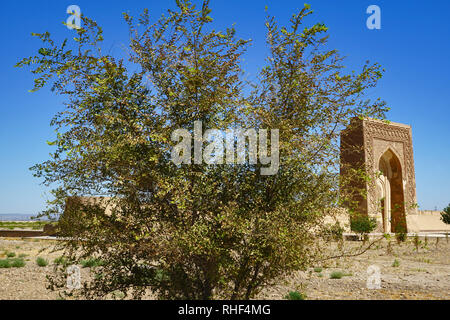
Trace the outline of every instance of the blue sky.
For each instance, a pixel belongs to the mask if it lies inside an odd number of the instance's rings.
[[[378,87],[370,92],[370,96],[385,99],[391,109],[388,115],[389,120],[412,125],[418,202],[421,209],[441,209],[450,203],[450,53],[450,26],[448,18],[450,10],[450,0],[435,0],[430,2],[406,0],[387,1],[373,0],[308,0],[315,12],[310,22],[323,22],[330,28],[330,45],[348,57],[346,64],[351,70],[360,68],[365,60],[379,63],[387,70]],[[41,44],[29,33],[48,31],[57,39],[72,38],[74,33],[61,24],[67,19],[66,8],[72,4],[78,5],[83,13],[97,21],[105,30],[105,46],[114,54],[123,55],[123,47],[128,44],[127,26],[122,18],[122,12],[127,11],[136,17],[146,6],[154,17],[159,16],[167,7],[174,7],[174,1],[134,0],[122,1],[42,0],[38,1],[2,1],[2,15],[0,22],[2,45],[0,52],[0,151],[0,213],[36,213],[44,208],[48,192],[28,169],[33,164],[46,160],[52,149],[45,143],[55,135],[49,124],[52,116],[62,108],[62,99],[46,88],[36,93],[27,92],[32,88],[32,76],[27,69],[17,69],[12,66],[22,58],[34,54]],[[269,12],[277,17],[281,24],[286,24],[291,15],[303,6],[304,1],[232,0],[211,0],[216,29],[235,23],[240,37],[254,40],[246,56],[245,66],[249,76],[254,76],[257,69],[263,62],[265,49],[264,6],[268,6]],[[381,9],[381,30],[370,30],[366,28],[366,7],[376,3]]]

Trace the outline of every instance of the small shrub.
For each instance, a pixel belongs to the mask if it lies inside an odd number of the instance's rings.
[[[45,259],[41,257],[38,257],[36,260],[37,265],[41,267],[44,267],[48,265],[48,261]]]
[[[399,222],[399,223],[395,225],[395,227],[394,231],[396,239],[399,245],[401,242],[405,242],[407,238],[407,234],[406,229],[407,231],[406,224],[402,222]]]
[[[357,233],[363,234],[367,234],[371,232],[375,229],[377,225],[376,218],[367,216],[368,215],[363,215],[359,214],[361,215],[354,215],[351,219],[350,224],[351,230]]]
[[[9,268],[11,267],[11,263],[10,260],[5,259],[1,259],[0,262],[0,268]]]
[[[441,211],[441,219],[444,223],[449,224],[450,224],[450,203],[443,211],[442,213]]]
[[[22,253],[20,254],[19,254],[18,258],[23,258],[27,257],[27,254],[23,253]]]
[[[396,239],[399,244],[406,241],[407,237],[407,236],[406,232],[399,232],[395,234]]]
[[[392,267],[399,267],[400,266],[400,262],[396,259],[395,259],[392,265]]]
[[[391,254],[393,253],[392,246],[390,238],[387,243],[386,252],[389,256]]]
[[[314,272],[319,273],[323,272],[322,271],[322,268],[320,267],[316,267],[315,269],[314,267]]]
[[[20,268],[25,266],[25,262],[24,260],[20,258],[15,258],[17,259],[13,259],[11,263],[11,266],[15,268]]]
[[[305,300],[306,298],[306,294],[298,292],[299,291],[290,291],[285,297],[285,299],[290,300]]]
[[[101,273],[95,273],[94,275],[94,279],[98,281],[98,280],[102,280],[104,277],[105,276],[104,273],[100,272]]]
[[[103,265],[103,261],[102,261],[98,259],[92,258],[88,258],[90,259],[81,260],[80,263],[81,264],[83,268],[89,267],[91,268]]]
[[[125,297],[125,293],[122,292],[118,290],[116,292],[115,290],[112,294],[112,295],[114,299],[118,299],[120,300],[124,298]]]
[[[68,265],[68,262],[66,258],[62,256],[55,258],[53,262],[55,263],[53,264],[60,265]]]
[[[165,282],[170,280],[170,278],[169,274],[165,270],[157,268],[156,270],[155,279],[156,281],[162,283],[160,282]]]
[[[340,271],[335,271],[330,274],[330,279],[341,279],[344,275],[344,273]]]
[[[421,243],[420,238],[419,240],[419,235],[416,233],[414,237],[414,243],[415,249],[418,253],[419,250],[419,247]]]
[[[6,255],[8,258],[11,258],[16,256],[16,253],[14,252],[7,252]]]

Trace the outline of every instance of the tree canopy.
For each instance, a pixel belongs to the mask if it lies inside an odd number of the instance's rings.
[[[233,26],[220,32],[213,29],[208,0],[197,9],[191,2],[178,0],[176,9],[153,21],[147,9],[137,20],[125,13],[130,32],[129,62],[102,52],[103,32],[94,20],[82,16],[83,25],[74,41],[55,42],[48,33],[36,34],[44,43],[36,56],[23,59],[17,66],[31,66],[36,77],[35,91],[50,83],[52,90],[66,98],[66,108],[52,119],[58,138],[49,144],[55,149],[50,159],[33,167],[34,174],[53,187],[54,196],[45,215],[56,216],[62,214],[59,225],[60,233],[68,239],[62,244],[69,262],[94,256],[103,261],[93,278],[84,284],[83,293],[88,297],[102,297],[116,290],[139,297],[149,288],[161,298],[175,299],[250,298],[279,277],[308,266],[320,256],[325,241],[319,237],[327,226],[323,221],[339,203],[339,132],[354,116],[383,118],[386,107],[383,100],[367,100],[366,91],[375,86],[383,71],[379,65],[367,62],[360,72],[346,72],[341,54],[327,46],[328,29],[324,24],[307,22],[313,12],[308,5],[292,16],[288,27],[279,26],[275,18],[268,15],[265,23],[269,53],[256,82],[245,80],[242,60],[250,41],[239,39]],[[201,121],[204,128],[216,128],[223,131],[235,128],[279,129],[279,171],[273,175],[261,175],[262,164],[175,164],[171,161],[172,131],[181,128],[193,133],[194,121]],[[51,280],[53,288],[64,287],[64,265]],[[100,201],[83,201],[83,196],[103,197]]]

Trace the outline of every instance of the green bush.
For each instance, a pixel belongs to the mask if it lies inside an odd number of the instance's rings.
[[[62,256],[55,258],[53,262],[55,263],[53,264],[60,265],[68,265],[68,262],[66,258]]]
[[[318,273],[322,272],[322,268],[320,267],[316,267],[315,269],[314,267],[314,272]]]
[[[103,265],[103,261],[102,261],[98,259],[92,258],[88,258],[90,259],[81,260],[80,263],[81,264],[83,268],[90,267],[90,268],[99,266]]]
[[[11,267],[11,263],[10,260],[6,259],[1,259],[0,262],[0,268],[9,268]]]
[[[397,233],[396,232],[395,236],[398,243],[405,242],[407,238],[407,236],[406,232],[402,231]]]
[[[14,252],[7,252],[6,255],[8,258],[11,258],[16,256],[16,253]]]
[[[400,262],[396,259],[395,259],[392,265],[392,267],[399,267],[400,266]]]
[[[36,260],[37,265],[41,267],[44,267],[48,265],[48,261],[45,259],[41,257],[38,257]]]
[[[298,292],[299,291],[290,291],[285,297],[285,299],[292,300],[305,300],[306,298],[306,294]]]
[[[356,215],[351,218],[350,224],[351,230],[357,233],[364,234],[370,233],[371,232],[377,227],[376,218],[367,216],[368,215]]]
[[[449,224],[450,224],[450,203],[443,211],[441,214],[441,219],[444,223]]]
[[[20,258],[17,258],[12,260],[11,266],[15,268],[20,268],[25,266],[25,262],[24,260]]]
[[[341,279],[344,275],[344,273],[340,271],[335,271],[330,274],[330,279]]]

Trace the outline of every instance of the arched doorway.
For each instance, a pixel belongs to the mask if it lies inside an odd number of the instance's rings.
[[[379,170],[381,174],[377,181],[380,191],[381,196],[380,201],[381,212],[383,221],[383,228],[385,233],[392,232],[407,232],[406,223],[405,208],[403,182],[401,164],[398,158],[392,150],[388,149],[382,156],[379,161]]]

